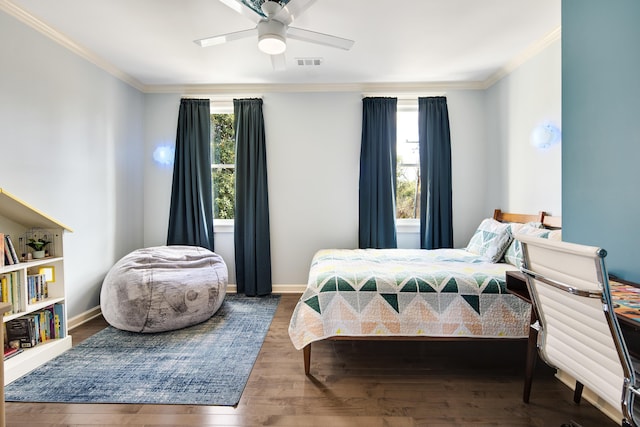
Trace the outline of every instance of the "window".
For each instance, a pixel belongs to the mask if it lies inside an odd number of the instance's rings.
[[[418,140],[418,118],[417,105],[413,106],[404,106],[400,103],[397,114],[397,178],[396,201],[396,218],[401,219],[415,219],[420,217],[419,205],[420,189],[419,149]]]
[[[234,219],[235,205],[235,147],[233,123],[234,115],[226,113],[215,113],[211,115],[211,137],[213,200],[214,219]]]

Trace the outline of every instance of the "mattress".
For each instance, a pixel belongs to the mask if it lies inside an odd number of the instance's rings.
[[[506,292],[505,271],[517,269],[507,263],[492,263],[463,249],[442,249],[430,250],[408,249],[325,249],[317,252],[312,259],[307,287],[297,304],[290,320],[289,334],[295,348],[300,349],[313,342],[334,337],[426,337],[493,338],[527,338],[531,306],[519,298]]]

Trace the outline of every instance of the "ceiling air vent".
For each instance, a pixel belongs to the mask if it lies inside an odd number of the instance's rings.
[[[322,61],[322,58],[296,58],[297,65],[306,67],[309,66],[317,66],[321,65]]]

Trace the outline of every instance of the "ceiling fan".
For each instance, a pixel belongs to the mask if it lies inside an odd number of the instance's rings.
[[[294,19],[315,2],[315,0],[219,0],[224,4],[256,23],[255,28],[195,40],[196,44],[205,47],[216,45],[248,37],[258,36],[258,47],[261,51],[270,55],[274,70],[281,70],[285,68],[285,58],[284,53],[286,49],[287,38],[348,50],[353,46],[355,41],[343,38],[290,26]]]

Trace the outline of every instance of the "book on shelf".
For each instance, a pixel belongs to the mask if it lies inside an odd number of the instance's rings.
[[[66,336],[65,332],[66,328],[64,303],[57,303],[53,305],[54,315],[54,321],[56,334],[55,335],[56,338],[63,338]]]
[[[16,347],[5,347],[4,350],[4,359],[5,361],[19,354],[24,351],[22,348]]]
[[[0,279],[0,294],[1,298],[0,300],[3,302],[9,302],[9,296],[8,292],[9,286],[9,275],[5,274]]]
[[[33,317],[22,317],[20,318],[12,319],[6,322],[7,342],[18,341],[20,348],[29,348],[34,347],[37,343],[36,328]]]
[[[0,279],[0,286],[1,302],[7,302],[12,303],[12,297],[10,294],[12,287],[10,283],[10,275],[3,275]],[[5,315],[11,314],[11,311],[9,311],[2,314]]]
[[[19,259],[15,250],[15,248],[11,238],[9,234],[5,234],[5,247],[7,247],[8,246],[11,259],[13,260],[12,264],[17,264],[19,263]]]
[[[46,342],[50,340],[63,338],[66,336],[65,329],[66,322],[64,314],[64,303],[57,303],[43,309],[6,322],[7,338],[7,342],[14,346],[18,345],[22,348],[30,348],[35,346],[40,343]]]
[[[48,298],[48,284],[46,281],[46,274],[32,274],[27,276],[27,295],[29,303],[32,304],[36,303],[39,301],[44,300]]]
[[[17,313],[21,311],[22,291],[22,287],[18,284],[19,278],[18,272],[11,272],[10,275],[11,279],[12,291],[12,299],[11,304],[12,302],[13,313]]]
[[[11,310],[3,314],[19,313],[21,305],[20,303],[21,299],[21,286],[19,286],[19,273],[16,271],[0,275],[0,301],[11,303]]]
[[[5,246],[4,242],[5,242],[3,233],[0,233],[0,267],[2,267],[5,265],[4,246]]]
[[[4,263],[6,265],[12,265],[14,264],[13,259],[11,255],[10,250],[7,244],[6,243],[6,237],[3,237],[3,241]]]

